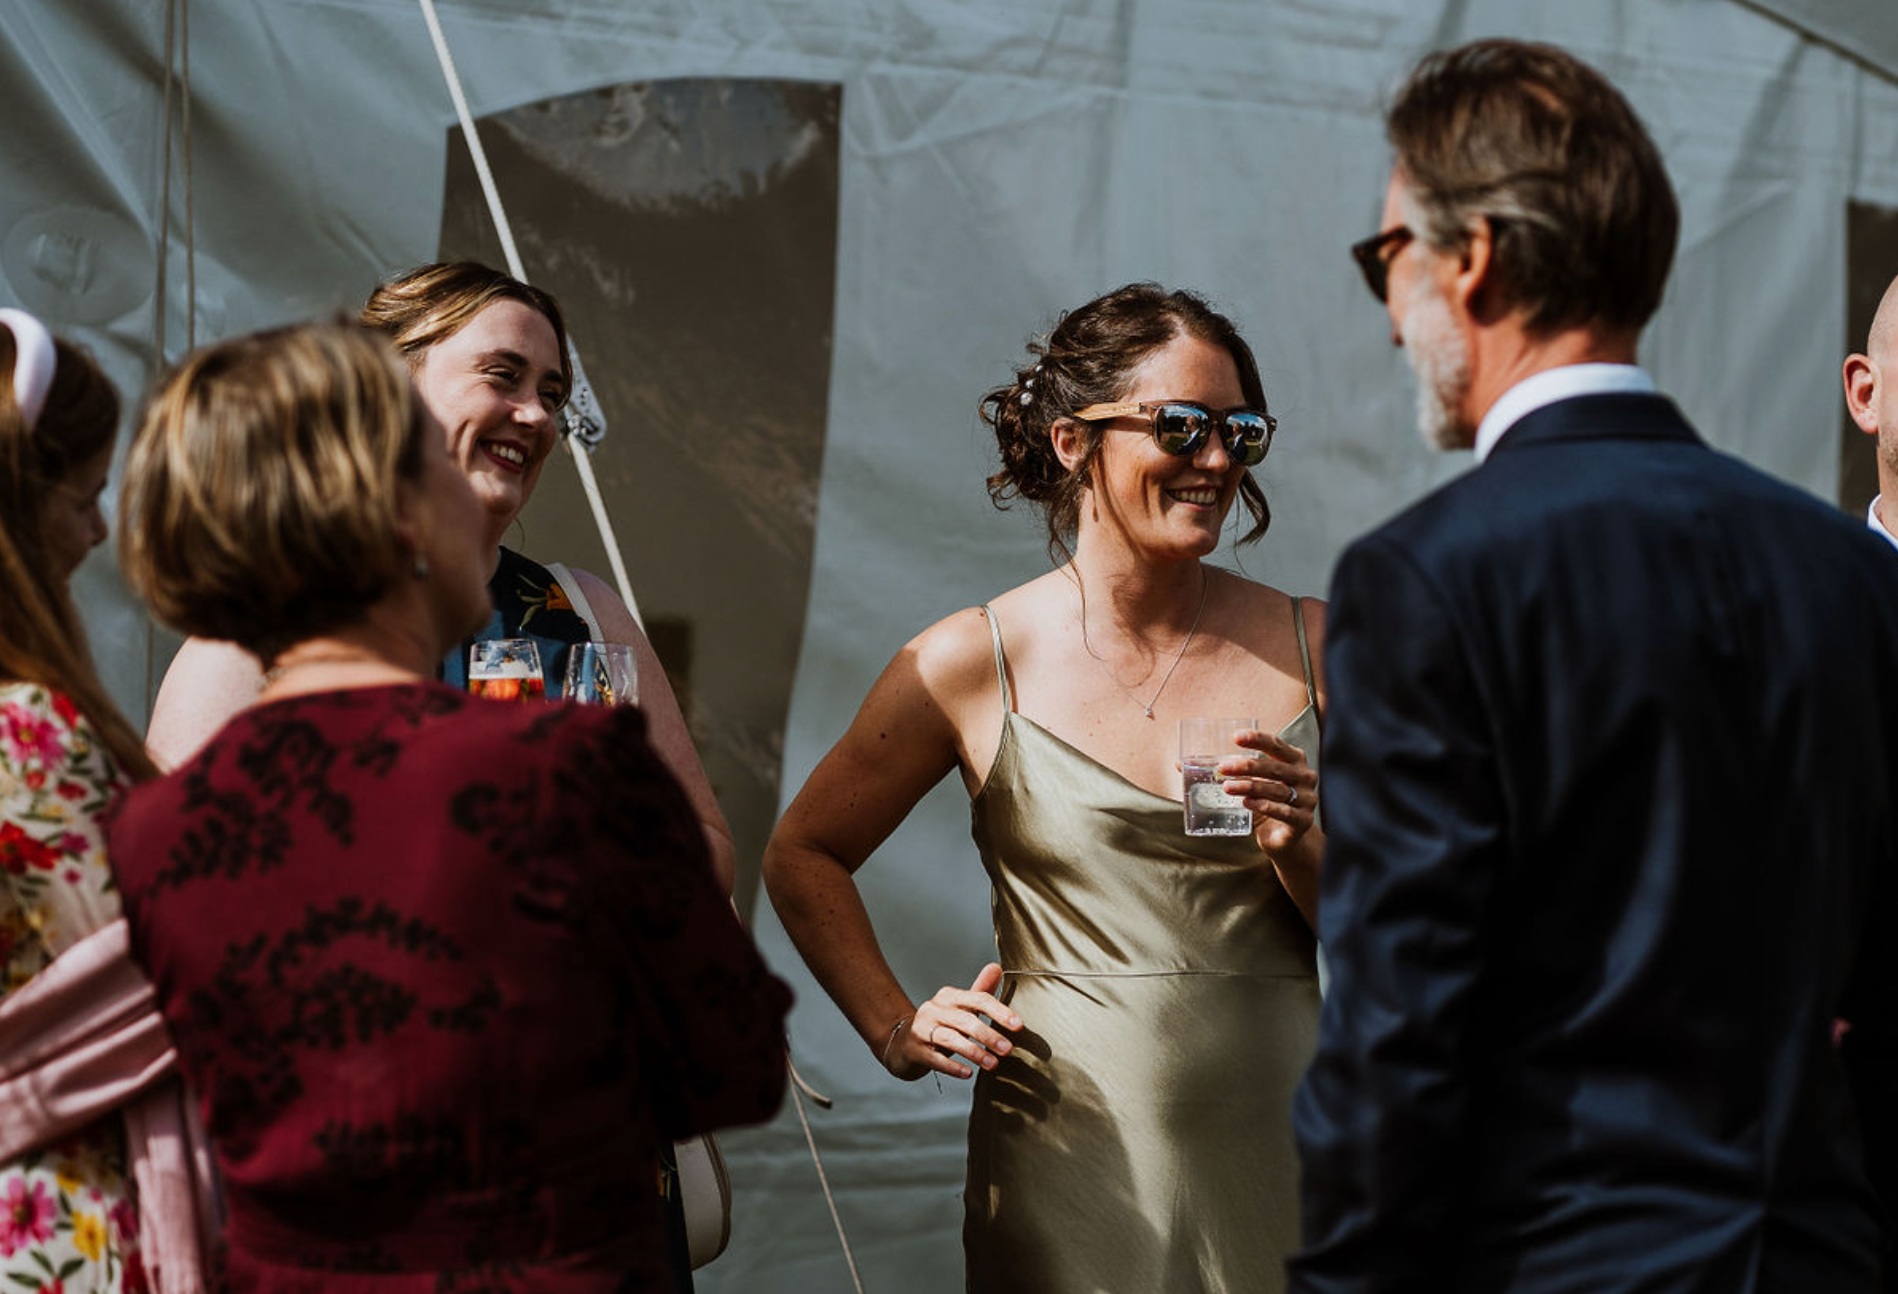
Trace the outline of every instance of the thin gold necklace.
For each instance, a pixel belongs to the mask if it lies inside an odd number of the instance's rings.
[[[1092,647],[1087,632],[1085,597],[1083,595],[1081,623],[1084,646],[1089,654],[1101,665],[1103,671],[1115,686],[1143,709],[1146,717],[1150,720],[1154,717],[1153,708],[1182,660],[1199,627],[1210,589],[1210,573],[1202,566],[1202,592],[1193,622],[1162,679],[1151,698],[1143,703],[1138,695],[1119,681],[1112,668]]]
[[[309,656],[274,665],[263,674],[266,686],[275,683],[287,674],[303,668],[324,665],[387,665],[387,661],[368,653],[336,653]]]

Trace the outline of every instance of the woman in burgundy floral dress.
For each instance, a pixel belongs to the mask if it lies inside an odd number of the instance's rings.
[[[661,1140],[768,1117],[782,1095],[784,987],[768,973],[723,899],[683,792],[652,753],[637,709],[492,703],[430,681],[442,654],[488,615],[481,508],[387,342],[359,327],[326,324],[225,342],[189,357],[153,398],[127,465],[121,566],[160,617],[183,631],[236,642],[269,664],[265,692],[189,762],[130,794],[109,834],[134,938],[201,1104],[227,1194],[228,1279],[233,1290],[610,1292],[667,1289],[665,1249],[651,1166]]]

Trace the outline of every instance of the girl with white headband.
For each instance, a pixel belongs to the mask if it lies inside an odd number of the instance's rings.
[[[103,849],[100,815],[129,783],[156,772],[133,728],[114,705],[97,676],[68,589],[69,576],[106,534],[100,507],[119,416],[119,397],[92,360],[21,310],[0,308],[0,678],[0,1289],[58,1288],[67,1291],[200,1291],[207,1233],[199,1232],[192,1131],[177,1082],[170,1040],[151,1005],[151,988],[129,963],[118,897]]]

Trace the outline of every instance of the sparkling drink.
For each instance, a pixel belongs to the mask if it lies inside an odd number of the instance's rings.
[[[1188,836],[1246,836],[1253,831],[1253,817],[1240,797],[1229,795],[1222,789],[1225,779],[1216,771],[1219,763],[1246,752],[1235,743],[1239,733],[1257,728],[1255,718],[1191,718],[1180,720],[1180,763],[1183,777],[1184,831]]]
[[[600,642],[574,644],[569,651],[562,695],[568,700],[588,704],[636,704],[638,697],[636,660],[631,645]]]
[[[1248,836],[1253,828],[1252,815],[1239,797],[1229,795],[1221,789],[1224,779],[1216,770],[1219,758],[1183,761],[1185,834],[1193,836]]]

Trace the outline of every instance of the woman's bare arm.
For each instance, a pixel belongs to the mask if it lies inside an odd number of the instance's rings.
[[[649,740],[665,765],[682,786],[703,831],[715,875],[728,897],[734,889],[737,856],[730,829],[716,800],[667,675],[648,638],[617,593],[596,576],[584,571],[571,571],[594,612],[604,640],[632,645],[637,663],[639,705],[647,720]]]
[[[913,1004],[887,963],[852,875],[931,788],[959,765],[958,720],[985,685],[992,699],[994,688],[988,632],[978,613],[966,612],[938,624],[902,649],[877,680],[848,730],[819,764],[780,821],[765,852],[763,878],[779,916],[815,976],[878,1058],[899,1077],[913,1078],[932,1070],[967,1078],[975,1065],[991,1068],[1011,1044],[977,1016],[986,1014],[1001,1028],[1019,1028],[1020,1020],[989,991],[999,985],[999,967],[985,966],[968,988],[947,985],[920,1006]]]

